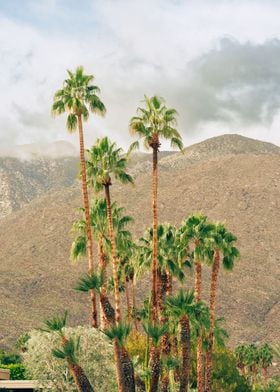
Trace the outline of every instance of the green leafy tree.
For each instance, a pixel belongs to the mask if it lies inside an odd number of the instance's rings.
[[[157,267],[158,247],[157,236],[158,216],[157,209],[158,187],[158,154],[161,139],[170,140],[172,147],[177,147],[181,150],[183,149],[183,145],[181,137],[179,133],[175,128],[177,121],[176,122],[177,113],[175,109],[167,108],[163,98],[156,96],[150,98],[146,96],[144,98],[144,107],[139,107],[137,110],[137,116],[133,117],[130,122],[130,130],[132,134],[136,134],[141,139],[143,139],[144,145],[147,149],[151,148],[153,153],[152,186],[152,206],[153,228],[152,266],[152,304],[153,308],[152,312],[153,322],[156,323],[157,313],[157,296],[156,291],[157,283]],[[139,148],[139,143],[137,140],[130,149]]]
[[[73,72],[68,70],[68,78],[64,80],[62,88],[56,91],[52,108],[53,115],[60,115],[67,112],[67,121],[66,125],[67,129],[70,133],[75,132],[78,127],[80,146],[80,160],[82,183],[82,188],[86,223],[87,237],[88,269],[89,273],[93,272],[94,265],[93,260],[93,246],[90,222],[89,202],[87,184],[87,180],[85,164],[83,122],[89,118],[89,113],[92,112],[103,116],[106,110],[104,105],[98,95],[100,91],[98,87],[92,84],[94,79],[93,75],[85,75],[82,65]],[[92,325],[97,328],[97,316],[95,296],[93,291],[91,292],[92,310]]]

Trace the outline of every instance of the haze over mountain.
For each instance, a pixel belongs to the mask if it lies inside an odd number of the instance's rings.
[[[192,212],[203,211],[210,219],[224,221],[227,227],[237,235],[241,258],[232,273],[221,272],[218,296],[218,313],[226,317],[226,326],[231,334],[230,343],[235,344],[242,341],[279,341],[280,305],[280,274],[279,270],[280,252],[279,236],[280,224],[279,196],[280,192],[280,148],[274,145],[235,135],[226,135],[210,139],[187,148],[184,153],[165,153],[160,161],[159,198],[159,222],[168,221],[177,225]],[[1,319],[0,346],[11,346],[20,333],[40,324],[44,318],[66,308],[70,311],[72,324],[88,322],[87,297],[72,291],[76,278],[86,270],[86,263],[70,264],[69,251],[72,240],[69,231],[76,213],[74,209],[82,204],[80,185],[74,180],[77,176],[77,160],[65,159],[49,160],[45,170],[36,170],[42,167],[42,162],[25,162],[10,158],[0,160],[1,185],[16,191],[8,195],[2,192],[0,198],[11,205],[15,194],[19,203],[1,216],[7,215],[0,220],[1,251],[0,255]],[[150,210],[151,186],[149,154],[137,154],[131,162],[131,171],[135,176],[135,186],[112,186],[112,198],[117,200],[135,220],[132,229],[137,238],[151,222]],[[138,291],[139,298],[148,292],[149,280],[146,280]],[[189,285],[194,277],[189,277],[185,285]],[[205,277],[209,279],[209,270],[205,269]],[[24,196],[32,190],[32,196]],[[203,292],[207,297],[208,287]]]

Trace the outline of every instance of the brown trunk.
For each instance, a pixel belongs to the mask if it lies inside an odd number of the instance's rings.
[[[263,367],[263,377],[264,385],[267,385],[268,375],[268,369],[267,367]]]
[[[106,256],[104,252],[103,245],[103,238],[102,234],[99,235],[98,244],[98,262],[99,272],[102,273],[104,282],[102,287],[101,289],[101,293],[100,298],[99,296],[100,302],[100,326],[101,330],[108,328],[108,323],[106,319],[106,316],[104,312],[102,303],[101,299],[101,295],[104,297],[107,297],[107,277],[106,273],[107,261]],[[108,298],[107,299],[109,302]]]
[[[153,158],[152,181],[152,206],[153,228],[153,237],[152,260],[152,319],[154,326],[157,321],[157,264],[158,248],[157,229],[158,224],[157,209],[157,203],[158,181],[158,143],[154,143],[153,147]]]
[[[176,336],[174,336],[172,340],[171,347],[172,356],[175,358],[178,358],[179,356],[178,344],[178,340]],[[180,379],[180,374],[179,367],[176,367],[174,370],[174,377],[176,382],[178,383]]]
[[[75,364],[72,364],[68,359],[68,366],[76,385],[79,392],[94,392],[94,390],[89,381],[83,370],[79,365]]]
[[[253,381],[255,385],[257,382],[257,370],[255,364],[253,367]]]
[[[119,285],[118,278],[118,265],[116,247],[115,237],[113,227],[111,207],[110,190],[110,184],[107,184],[103,187],[105,188],[105,192],[107,211],[107,215],[109,231],[109,235],[111,244],[112,260],[112,265],[114,285],[115,307],[115,322],[118,326],[121,320],[120,301]],[[123,365],[121,359],[122,352],[120,347],[118,343],[114,340],[114,344],[115,359],[117,372],[117,376],[118,388],[119,392],[124,392],[133,391],[125,389],[125,385],[123,383],[123,377],[128,377],[124,373]],[[131,366],[131,373],[130,378],[134,380],[134,375],[133,366]],[[127,373],[128,369],[126,366],[125,370]]]
[[[113,227],[111,208],[110,191],[109,184],[105,184],[105,192],[107,211],[107,215],[109,230],[109,235],[111,244],[112,252],[112,265],[114,285],[115,307],[116,315],[116,324],[118,325],[120,322],[121,317],[120,304],[119,282],[118,281],[118,265],[116,247],[115,237]]]
[[[107,295],[104,295],[101,291],[100,295],[100,299],[102,310],[103,315],[104,313],[104,329],[105,329],[115,324],[115,311],[111,304]]]
[[[135,376],[135,380],[136,388],[137,392],[146,392],[145,383],[140,377],[140,376],[136,374]]]
[[[162,284],[161,291],[162,289],[161,297],[163,298],[166,296],[171,296],[172,294],[172,275],[167,270],[165,273],[161,274],[161,280]],[[162,359],[166,359],[170,356],[171,352],[171,346],[170,337],[168,332],[166,332],[162,337],[161,341],[161,345]],[[163,371],[161,382],[161,392],[168,392],[169,386],[169,377],[168,370],[164,367],[162,373]],[[167,323],[168,322],[168,318],[162,312],[161,315],[161,324],[163,325]]]
[[[129,293],[129,281],[128,283],[126,279],[125,280],[125,291],[127,306],[127,320],[129,324],[131,320],[131,309]]]
[[[217,292],[218,276],[220,264],[220,254],[217,249],[214,254],[214,258],[212,268],[211,284],[210,295],[210,329],[208,339],[208,347],[206,357],[206,375],[205,392],[211,392],[212,375],[213,361],[213,350],[214,336],[215,318],[216,298]]]
[[[203,373],[202,352],[202,338],[200,332],[198,332],[197,341],[197,388],[198,392],[203,392]],[[195,266],[195,294],[196,302],[197,302],[201,301],[202,281],[202,268],[201,263],[197,260],[196,259]]]
[[[189,379],[190,365],[190,327],[189,320],[187,316],[182,316],[180,320],[181,334],[181,338],[182,360],[182,365],[180,381],[180,386],[179,391],[182,392],[187,392],[188,390]]]
[[[160,372],[160,349],[152,344],[150,355],[150,367],[149,365],[151,372],[151,385],[150,392],[158,392],[158,388]]]
[[[93,273],[94,268],[93,261],[93,243],[91,230],[89,202],[87,185],[86,168],[85,163],[84,146],[83,131],[83,127],[81,115],[78,115],[78,127],[79,131],[80,151],[80,160],[82,180],[82,188],[84,205],[86,226],[87,243],[88,265],[88,270],[89,274]],[[92,311],[92,326],[96,328],[98,327],[97,317],[96,298],[94,290],[90,290],[90,295]]]
[[[134,371],[132,362],[126,349],[125,348],[120,346],[119,348],[121,365],[122,365],[122,380],[121,382],[123,387],[123,391],[126,392],[135,392],[135,386]]]
[[[241,374],[244,378],[245,376],[245,366],[242,366],[241,369]]]

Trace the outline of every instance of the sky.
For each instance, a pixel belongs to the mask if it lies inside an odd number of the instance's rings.
[[[274,0],[101,0],[0,0],[0,150],[28,143],[47,143],[59,140],[66,140],[77,145],[77,135],[68,135],[65,126],[66,117],[53,118],[50,110],[54,92],[61,87],[68,68],[72,70],[83,64],[86,73],[95,75],[94,83],[101,88],[101,98],[108,109],[105,119],[91,115],[85,126],[86,145],[91,146],[97,137],[107,135],[126,149],[132,140],[128,132],[129,119],[136,113],[136,108],[142,104],[144,94],[161,96],[165,98],[167,106],[176,108],[179,113],[178,126],[186,146],[210,137],[228,133],[236,133],[280,145],[280,0]]]

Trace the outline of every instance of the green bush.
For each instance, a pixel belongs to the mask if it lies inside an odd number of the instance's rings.
[[[276,382],[277,381],[270,380],[267,386],[259,385],[255,385],[253,391],[256,392],[280,392],[280,383]]]
[[[15,353],[7,353],[2,351],[1,353],[0,351],[0,365],[4,365],[17,364],[22,362],[21,356]]]
[[[10,370],[10,378],[13,380],[25,380],[26,378],[26,370],[24,365],[20,363],[18,363],[16,364],[2,365],[2,363],[0,367],[3,369],[7,369]]]
[[[131,357],[134,358],[138,357],[142,364],[143,363],[144,363],[145,356],[147,343],[147,337],[143,335],[138,332],[134,331],[132,331],[127,339],[126,343],[126,347]]]

